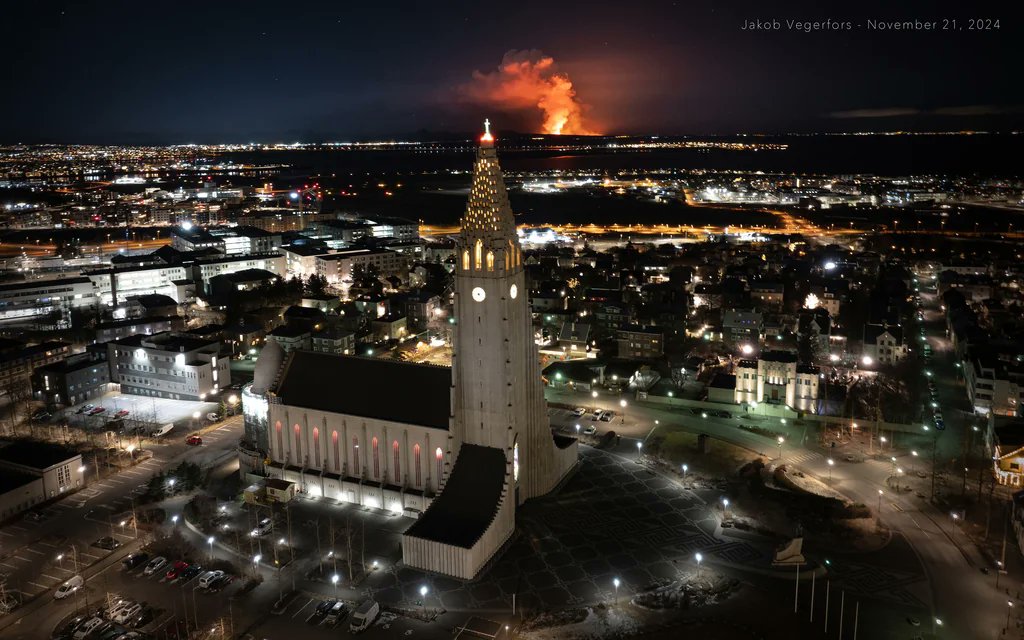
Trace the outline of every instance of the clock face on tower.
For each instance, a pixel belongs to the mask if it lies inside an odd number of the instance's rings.
[[[472,296],[474,300],[478,302],[482,302],[486,297],[486,293],[483,288],[477,287],[472,290]]]
[[[517,296],[518,290],[516,285],[512,284],[509,291],[511,299],[515,299]]]

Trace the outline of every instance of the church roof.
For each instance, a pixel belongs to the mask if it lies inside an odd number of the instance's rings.
[[[276,393],[286,405],[441,429],[449,429],[451,372],[449,367],[297,350],[290,353]]]
[[[516,238],[515,224],[502,174],[493,143],[493,139],[488,132],[482,139],[478,149],[467,207],[461,222],[462,233],[473,232],[510,238]]]
[[[405,535],[468,549],[476,543],[493,521],[502,499],[506,470],[505,454],[498,448],[463,443],[460,449],[454,467],[441,493],[431,504],[424,514],[406,531]]]

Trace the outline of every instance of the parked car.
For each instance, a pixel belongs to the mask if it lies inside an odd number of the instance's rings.
[[[55,637],[64,638],[70,638],[78,626],[90,619],[90,615],[78,615],[67,622],[61,629],[61,630],[55,633]]]
[[[122,418],[128,416],[130,413],[130,411],[126,409],[122,409],[117,411],[114,415],[115,418]]]
[[[107,410],[103,407],[94,407],[93,409],[89,410],[87,415],[88,415],[92,416],[101,414],[105,412]]]
[[[234,576],[227,574],[211,580],[207,588],[210,592],[216,592],[230,584],[234,580]]]
[[[134,605],[134,601],[127,599],[118,599],[110,608],[106,613],[107,618],[112,620],[124,610]]]
[[[127,556],[121,563],[123,570],[132,570],[145,563],[149,560],[149,555],[144,552],[138,552]]]
[[[199,436],[194,434],[189,436],[188,436],[186,440],[186,444],[193,446],[197,446],[202,445],[202,438]]]
[[[260,520],[256,528],[253,529],[250,533],[250,537],[259,537],[268,534],[272,529],[273,523],[271,518],[267,517]]]
[[[203,572],[203,568],[199,565],[193,564],[186,569],[181,573],[180,578],[181,580],[186,581],[190,580],[194,578],[198,575]]]
[[[33,421],[40,421],[48,419],[52,417],[51,413],[44,409],[39,409],[30,416]]]
[[[144,575],[151,575],[163,567],[167,563],[167,559],[161,556],[158,556],[150,560],[143,571]]]
[[[611,411],[606,411],[601,415],[600,420],[606,422],[610,422],[615,417],[615,413]]]
[[[76,414],[81,414],[89,412],[95,408],[94,404],[89,403],[84,405],[76,410]]]
[[[380,611],[379,603],[369,599],[362,602],[353,613],[349,627],[350,633],[358,633],[363,631],[369,627],[376,619]]]
[[[84,585],[84,580],[81,575],[75,575],[70,578],[61,585],[56,591],[54,595],[55,599],[63,599],[73,594]]]
[[[322,601],[318,604],[309,620],[311,622],[315,624],[322,620],[331,610],[337,601],[336,599],[331,598]]]
[[[121,624],[125,624],[136,616],[142,612],[143,606],[138,603],[134,603],[121,609],[117,613],[113,618],[114,622]]]
[[[127,626],[134,628],[142,627],[153,621],[154,617],[154,612],[151,606],[143,606],[142,611],[126,622]]]
[[[325,618],[325,623],[332,626],[336,625],[343,620],[347,612],[345,602],[338,600],[330,609]]]
[[[595,411],[591,419],[593,421],[595,421],[600,420],[604,412],[602,410],[599,410]]]
[[[177,579],[181,573],[189,567],[189,563],[180,560],[175,562],[165,575],[165,579],[169,581]]]
[[[576,417],[581,417],[586,414],[586,409],[583,407],[576,407],[572,412],[572,414]]]
[[[210,588],[213,583],[225,576],[225,572],[221,570],[213,570],[205,573],[199,580],[199,588]]]
[[[100,628],[100,627],[106,623],[99,617],[93,617],[81,624],[76,630],[73,636],[72,636],[74,640],[82,640]]]
[[[92,544],[92,546],[102,549],[109,550],[113,550],[121,546],[121,543],[112,537],[108,536],[99,539]]]
[[[220,418],[219,414],[215,412],[209,412],[206,416],[208,421],[212,422],[216,422],[221,419]]]
[[[593,425],[589,425],[582,431],[586,435],[592,435],[596,434],[597,430],[597,427]]]

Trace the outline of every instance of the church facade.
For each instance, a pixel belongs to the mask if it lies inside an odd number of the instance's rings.
[[[268,344],[257,365],[255,386],[266,400],[266,475],[294,482],[300,492],[398,512],[417,518],[402,536],[403,561],[410,566],[463,579],[473,579],[514,533],[516,508],[527,500],[551,492],[577,463],[577,441],[552,434],[548,422],[537,350],[534,341],[520,245],[490,131],[481,136],[469,200],[457,241],[452,367],[446,367],[300,351],[278,353]]]

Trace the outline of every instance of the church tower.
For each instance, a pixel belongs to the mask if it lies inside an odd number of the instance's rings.
[[[455,279],[455,338],[453,346],[453,406],[455,410],[455,432],[463,442],[506,450],[512,473],[517,504],[551,490],[567,470],[557,468],[553,455],[554,445],[547,416],[537,349],[535,343],[520,244],[488,121],[477,154],[469,200],[456,244],[458,258]]]
[[[454,461],[443,480],[440,494],[433,498],[423,515],[403,535],[403,558],[407,565],[464,579],[474,578],[514,533],[516,508],[526,500],[551,492],[578,462],[576,439],[551,435],[537,349],[534,338],[520,244],[488,122],[481,136],[469,199],[457,241],[455,283],[449,455]]]

